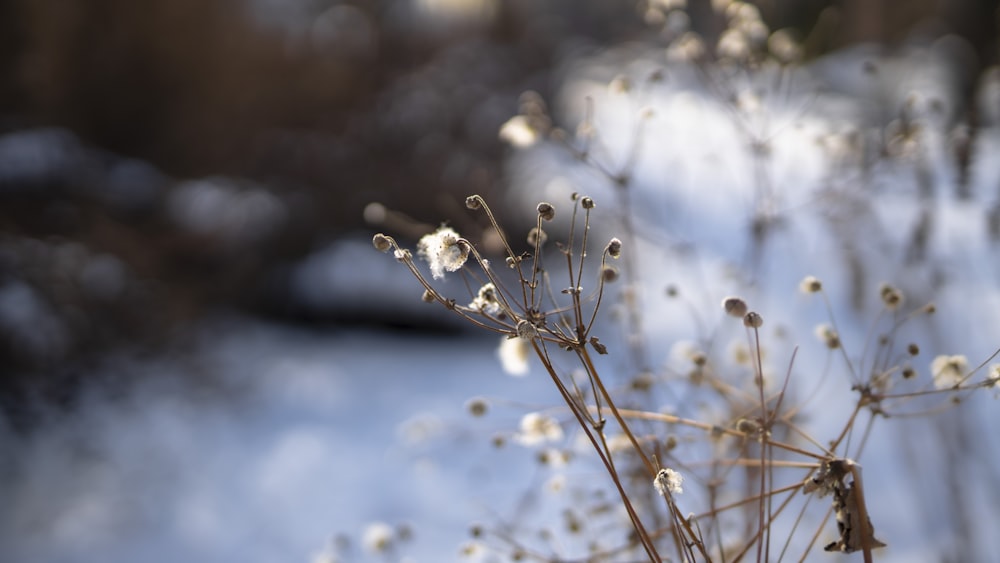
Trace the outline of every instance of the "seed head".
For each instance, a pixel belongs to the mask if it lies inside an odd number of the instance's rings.
[[[522,319],[517,324],[516,329],[518,337],[529,339],[531,339],[538,336],[538,331],[536,326],[528,320]]]
[[[908,353],[912,356],[916,356],[918,355],[920,351],[919,346],[915,343],[910,343],[907,348]]]
[[[822,291],[822,282],[817,278],[811,275],[805,277],[800,283],[800,290],[804,293],[816,293]]]
[[[737,421],[736,426],[737,430],[746,434],[755,434],[760,431],[761,428],[759,423],[754,420],[742,418]]]
[[[968,366],[967,358],[963,355],[940,355],[935,357],[931,364],[931,369],[934,385],[937,389],[945,389],[955,387],[961,384],[965,376]]]
[[[744,317],[748,311],[748,307],[745,301],[739,297],[731,296],[725,298],[722,302],[722,307],[728,315],[738,318]]]
[[[520,431],[517,435],[517,441],[523,445],[529,446],[541,444],[548,442],[557,442],[563,439],[564,434],[561,426],[557,420],[549,416],[536,412],[526,414],[520,421]]]
[[[619,258],[621,253],[622,243],[617,237],[611,239],[607,247],[608,255],[615,259]]]
[[[666,497],[669,494],[680,494],[684,491],[682,490],[683,476],[678,472],[669,468],[664,468],[659,470],[654,480],[654,487],[659,495]]]
[[[490,316],[496,316],[500,314],[502,310],[501,305],[497,296],[497,290],[493,283],[488,282],[480,288],[475,299],[470,303],[469,308],[476,310]]]
[[[465,200],[465,204],[468,209],[473,210],[479,210],[482,206],[481,198],[477,195],[470,195]]]
[[[442,226],[436,231],[421,238],[418,244],[418,254],[428,262],[433,278],[438,279],[443,278],[445,271],[452,272],[456,271],[464,265],[468,257],[470,250],[467,242],[461,239],[457,232],[449,227]]]
[[[538,203],[537,210],[538,214],[543,220],[548,221],[553,220],[555,212],[554,207],[550,203],[544,202]]]
[[[669,435],[666,439],[664,443],[664,447],[667,451],[671,451],[677,447],[678,443],[677,437],[673,435]]]
[[[763,325],[763,321],[762,317],[757,313],[752,311],[747,313],[744,317],[744,326],[751,328],[759,328]]]
[[[431,303],[435,301],[435,295],[429,290],[425,289],[421,296],[421,300],[426,303]]]
[[[896,310],[903,303],[904,299],[903,293],[898,289],[888,284],[882,284],[880,287],[880,296],[887,309],[892,310]]]
[[[375,522],[368,525],[364,530],[362,542],[366,549],[372,553],[384,553],[389,551],[392,546],[395,534],[393,529],[387,524],[380,522]]]
[[[1000,389],[1000,364],[992,364],[989,368],[989,373],[986,380],[986,386],[991,387],[995,389]]]
[[[378,251],[383,252],[387,252],[391,247],[391,243],[389,238],[385,234],[379,233],[375,234],[372,240],[374,246]]]
[[[485,415],[488,411],[489,405],[485,398],[475,397],[466,402],[465,407],[470,414],[475,417],[480,417]]]
[[[615,281],[619,278],[619,273],[617,269],[611,266],[604,266],[601,271],[601,275],[602,279],[605,283],[611,283]]]
[[[816,327],[815,332],[816,336],[831,350],[840,348],[840,341],[838,333],[829,325],[823,324]]]
[[[534,227],[528,233],[527,241],[530,246],[543,246],[547,239],[547,235],[544,230]]]
[[[594,208],[595,206],[594,200],[588,196],[583,196],[580,201],[583,208],[588,210]]]
[[[530,340],[519,337],[507,338],[509,337],[503,337],[497,352],[503,371],[509,375],[516,376],[522,376],[527,375],[530,369],[529,361],[531,346]]]

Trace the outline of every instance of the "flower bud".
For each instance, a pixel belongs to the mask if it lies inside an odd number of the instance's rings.
[[[739,297],[731,296],[725,298],[722,303],[722,307],[728,315],[739,318],[744,317],[747,313],[748,307],[745,301]]]
[[[375,248],[381,252],[387,252],[391,248],[391,244],[389,239],[385,234],[379,233],[373,236],[372,242]]]
[[[759,328],[763,325],[763,321],[762,317],[757,313],[752,311],[747,313],[744,317],[744,326],[751,328]]]
[[[611,257],[616,259],[620,257],[621,250],[622,244],[619,238],[612,238],[608,245],[608,253]]]

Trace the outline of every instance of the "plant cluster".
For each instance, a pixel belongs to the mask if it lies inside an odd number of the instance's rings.
[[[824,309],[825,322],[815,328],[823,372],[802,374],[799,360],[801,326],[791,328],[791,337],[763,331],[770,312],[741,297],[716,295],[723,305],[714,319],[691,314],[693,342],[672,342],[672,362],[657,362],[664,337],[649,332],[649,281],[642,278],[650,237],[633,204],[646,127],[657,111],[641,106],[627,142],[609,143],[596,126],[594,100],[586,100],[583,120],[572,133],[557,126],[537,93],[521,97],[521,111],[501,128],[500,136],[516,148],[548,143],[604,180],[616,200],[610,215],[599,215],[596,198],[580,194],[538,203],[531,228],[521,240],[510,239],[489,205],[477,194],[467,198],[466,207],[482,216],[501,251],[499,257],[486,256],[477,244],[445,225],[418,241],[417,253],[429,270],[388,234],[374,235],[375,248],[393,253],[423,287],[423,300],[441,305],[472,324],[503,336],[499,357],[508,373],[524,374],[530,357],[540,363],[562,400],[558,408],[526,414],[515,436],[522,445],[538,448],[545,464],[595,464],[608,479],[575,485],[559,481],[552,486],[574,488],[573,500],[564,512],[565,534],[586,539],[571,545],[546,533],[539,538],[513,524],[475,527],[464,555],[503,554],[517,561],[742,561],[806,560],[819,551],[857,553],[868,563],[877,549],[892,549],[892,541],[878,532],[886,501],[864,485],[862,462],[876,427],[890,420],[927,417],[962,405],[977,391],[1000,388],[1000,364],[991,363],[1000,351],[974,366],[962,355],[937,355],[927,360],[909,328],[936,313],[934,302],[908,303],[904,289],[891,283],[871,283],[858,264],[863,250],[849,232],[845,268],[854,304],[875,302],[865,339],[842,332],[837,319],[857,311],[840,311],[823,280],[810,274],[800,278],[799,291]],[[788,96],[803,50],[789,31],[770,31],[753,5],[743,2],[717,2],[728,24],[711,55],[702,38],[686,30],[682,2],[647,2],[645,17],[663,28],[668,41],[667,59],[696,75],[708,94],[726,103],[753,172],[754,198],[749,214],[750,268],[788,218],[788,192],[771,177],[773,148],[766,96]],[[922,203],[928,190],[929,110],[921,115],[915,98],[883,132],[885,166],[912,173]],[[856,135],[824,139],[831,172],[870,174],[873,156]],[[866,195],[849,190],[832,174],[819,202],[832,202],[827,216],[833,229],[843,229]],[[666,78],[660,69],[638,82],[622,74],[611,81],[609,92],[642,98],[645,91]],[[907,249],[909,263],[927,257],[927,225],[918,220]],[[796,340],[791,352],[777,357],[768,344],[781,338]],[[450,294],[439,282],[448,275],[461,278],[462,296]],[[682,303],[685,288],[669,285],[665,296]],[[477,417],[487,412],[486,402],[474,400],[468,410]],[[726,347],[724,335],[742,331],[739,341]],[[623,155],[611,147],[626,145]],[[580,454],[582,442],[591,454]]]

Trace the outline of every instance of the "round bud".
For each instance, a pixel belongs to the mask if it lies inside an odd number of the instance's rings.
[[[489,405],[487,401],[479,396],[468,401],[465,406],[470,415],[477,417],[483,416],[487,413]]]
[[[763,321],[762,317],[757,313],[752,311],[747,313],[744,317],[744,326],[751,328],[759,328],[763,325]]]
[[[607,249],[609,256],[616,259],[620,257],[621,252],[622,242],[616,237],[612,238],[608,245]]]
[[[471,210],[476,210],[480,209],[482,205],[481,199],[478,195],[467,196],[465,203],[466,207]]]
[[[800,283],[800,290],[805,293],[816,293],[822,290],[822,285],[821,281],[817,278],[813,276],[806,276]]]
[[[554,207],[550,203],[544,202],[540,202],[537,207],[537,211],[539,215],[543,220],[548,221],[553,220],[555,212]]]
[[[594,200],[588,196],[581,197],[581,206],[585,209],[589,210],[594,208],[595,206]]]
[[[602,280],[606,283],[611,283],[615,281],[619,278],[619,273],[617,269],[613,267],[609,266],[604,266],[601,271],[601,276]]]
[[[745,301],[739,297],[731,296],[725,298],[722,303],[722,307],[728,315],[738,318],[743,318],[747,313],[748,307]]]
[[[378,250],[382,252],[388,251],[391,247],[391,243],[389,238],[385,235],[381,233],[375,234],[372,240],[374,247]]]

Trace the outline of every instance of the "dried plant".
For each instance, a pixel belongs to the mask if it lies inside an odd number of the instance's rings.
[[[643,240],[632,207],[634,173],[643,145],[643,127],[655,112],[641,108],[626,153],[614,159],[594,123],[592,101],[574,134],[556,126],[537,94],[522,96],[521,112],[504,126],[500,136],[516,146],[528,146],[546,139],[612,186],[617,212],[602,216],[593,198],[575,193],[566,201],[540,202],[535,209],[534,225],[520,243],[509,239],[489,204],[476,194],[467,198],[466,207],[482,217],[502,250],[499,268],[472,242],[446,225],[419,240],[417,255],[428,263],[427,271],[393,237],[379,233],[372,239],[377,250],[391,251],[423,287],[423,300],[441,305],[476,326],[502,335],[501,358],[508,373],[522,374],[531,355],[543,366],[564,404],[548,413],[527,413],[517,435],[523,445],[535,447],[566,441],[566,426],[588,444],[614,492],[614,502],[603,496],[601,483],[584,483],[564,515],[568,535],[591,531],[584,553],[559,551],[554,540],[539,545],[516,526],[476,527],[466,555],[501,552],[518,561],[743,561],[806,560],[815,551],[859,552],[868,563],[877,549],[892,549],[892,542],[877,533],[885,500],[863,486],[861,461],[875,426],[891,419],[924,417],[956,407],[977,390],[1000,387],[1000,367],[990,364],[999,352],[972,369],[964,355],[941,355],[930,361],[930,378],[920,377],[914,363],[921,346],[908,340],[907,328],[937,311],[933,302],[909,308],[901,287],[869,284],[848,250],[846,263],[855,296],[874,296],[878,305],[870,320],[870,334],[863,342],[843,337],[836,310],[822,280],[812,275],[802,278],[799,291],[822,304],[827,321],[814,330],[827,357],[822,373],[807,379],[797,375],[798,341],[786,357],[769,357],[769,335],[762,331],[769,311],[754,309],[741,297],[717,295],[723,306],[714,321],[691,314],[692,335],[698,343],[678,346],[675,362],[656,366],[652,343],[662,348],[662,336],[649,334],[641,275]],[[730,2],[724,12],[730,27],[721,36],[711,65],[701,40],[688,32],[673,36],[667,58],[689,62],[715,96],[731,102],[732,118],[746,139],[756,187],[749,234],[753,249],[752,269],[772,229],[781,222],[780,190],[768,173],[769,139],[756,122],[767,120],[739,85],[775,77],[779,96],[803,52],[787,32],[770,33],[751,4]],[[647,18],[666,17],[679,8],[670,2],[649,2]],[[465,293],[459,297],[443,291],[439,279],[460,276]],[[623,76],[613,79],[611,89],[629,94],[645,87]],[[723,334],[744,331],[744,342],[725,351]],[[839,420],[832,431],[810,416],[820,410]],[[543,450],[547,463],[555,457],[584,465],[587,460]],[[862,174],[867,164],[862,155],[848,168]],[[568,216],[560,237],[552,228],[563,213]],[[667,298],[684,301],[680,288],[670,286]],[[595,243],[593,230],[616,235]],[[469,411],[484,413],[484,405],[471,401]],[[648,77],[649,85],[664,78],[655,72]],[[843,164],[831,151],[831,166]]]

